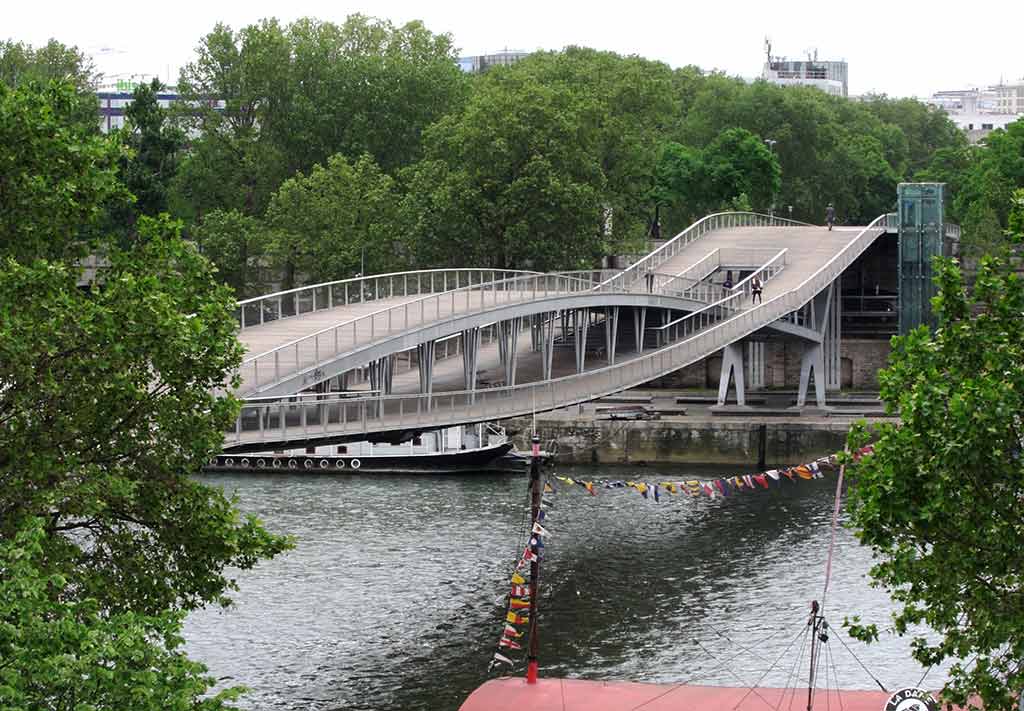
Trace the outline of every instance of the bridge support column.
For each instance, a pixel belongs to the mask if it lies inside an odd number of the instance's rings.
[[[747,373],[749,385],[752,389],[765,387],[765,346],[764,342],[760,342],[750,341],[747,345]]]
[[[826,408],[824,349],[821,344],[811,343],[806,346],[802,357],[800,379],[796,407],[801,408],[805,406],[806,399],[811,375],[813,374],[815,389],[816,404],[820,408]]]
[[[504,370],[505,382],[507,386],[515,385],[515,381],[518,351],[518,336],[521,329],[521,319],[517,317],[509,320],[500,322],[498,331],[499,341],[499,357]]]
[[[633,310],[634,317],[635,343],[636,354],[642,353],[644,344],[644,335],[647,311],[646,307],[638,307]]]
[[[617,346],[617,339],[618,323],[620,307],[617,306],[606,309],[605,316],[605,327],[606,347],[607,365],[614,365],[615,361],[615,354]]]
[[[550,380],[552,375],[554,345],[556,325],[561,313],[556,311],[545,314],[541,314],[538,321],[539,327],[539,338],[541,347],[542,363],[542,380]]]
[[[475,391],[477,378],[476,376],[481,338],[480,327],[475,327],[462,331],[462,350],[464,373],[464,389],[468,391]]]
[[[428,396],[428,408],[429,406],[429,397],[432,393],[432,375],[435,353],[435,341],[428,341],[428,342],[417,345],[417,357],[419,369],[420,392]]]
[[[390,395],[392,391],[394,364],[394,359],[392,355],[374,360],[370,363],[369,370],[371,389],[386,395]]]
[[[589,323],[589,311],[586,309],[577,309],[572,311],[574,344],[577,373],[584,373],[587,341],[587,334]]]
[[[737,405],[745,407],[745,391],[743,357],[743,349],[741,344],[733,343],[726,346],[723,350],[723,355],[717,404],[721,406],[726,404],[731,376],[735,381]]]
[[[831,300],[829,309],[827,313],[824,337],[825,383],[826,390],[837,391],[841,389],[841,331],[842,301],[838,293],[834,293]]]

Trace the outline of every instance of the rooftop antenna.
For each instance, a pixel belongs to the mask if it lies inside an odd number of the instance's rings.
[[[772,53],[771,55],[772,47],[771,40],[769,36],[765,36],[765,40],[764,41],[767,58],[768,63],[770,64],[772,60]]]

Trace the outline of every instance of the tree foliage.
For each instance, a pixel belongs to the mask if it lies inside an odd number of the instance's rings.
[[[325,166],[315,165],[308,175],[298,175],[284,182],[272,198],[267,211],[266,222],[271,232],[270,254],[283,268],[286,289],[293,285],[296,271],[314,283],[351,276],[361,269],[364,258],[367,272],[394,271],[402,259],[396,224],[396,198],[392,179],[381,170],[368,154],[353,162],[338,154],[331,157]]]
[[[25,263],[37,258],[63,260],[84,256],[95,243],[91,231],[104,219],[106,206],[127,201],[128,194],[117,178],[117,164],[122,153],[118,143],[100,138],[93,127],[86,127],[77,118],[84,100],[69,86],[56,84],[42,85],[29,81],[12,89],[0,83],[0,172],[3,181],[0,191],[0,254]]]
[[[204,695],[215,683],[202,664],[189,660],[180,649],[185,644],[179,632],[184,614],[169,612],[153,615],[125,612],[108,614],[96,599],[75,597],[65,604],[53,604],[52,599],[66,594],[70,583],[47,562],[47,533],[40,518],[29,520],[13,539],[0,539],[0,666],[0,707],[6,709],[45,708],[54,711],[87,711],[131,709],[139,711],[214,711],[225,708],[243,690],[238,687]]]
[[[983,257],[971,295],[965,289],[958,267],[943,259],[936,266],[939,293],[933,302],[940,324],[933,335],[924,326],[894,341],[889,367],[880,373],[881,395],[902,422],[878,426],[874,454],[857,462],[852,471],[856,481],[850,496],[851,519],[862,542],[872,548],[880,559],[870,572],[875,581],[886,588],[900,607],[892,618],[896,632],[903,634],[922,623],[939,633],[937,639],[919,635],[913,639],[913,656],[926,666],[952,661],[950,678],[943,693],[952,702],[964,705],[973,693],[981,697],[987,710],[1008,711],[1016,708],[1015,696],[1024,685],[1024,500],[1024,420],[1024,282],[1001,255]],[[863,638],[877,637],[877,627],[856,625],[853,630]],[[850,435],[851,446],[862,445],[868,433],[859,428]],[[1024,203],[1017,214],[1024,220]]]
[[[71,91],[84,100],[73,105],[74,111],[68,118],[82,128],[95,133],[99,131],[99,119],[97,115],[94,93],[99,77],[92,60],[76,47],[69,47],[51,38],[44,46],[35,48],[25,43],[9,40],[0,42],[0,83],[15,88],[34,82],[43,85],[53,82],[58,82],[69,86]]]
[[[168,195],[169,187],[176,173],[179,157],[185,139],[183,131],[171,122],[167,111],[159,105],[157,95],[164,87],[157,78],[149,84],[141,84],[133,90],[132,102],[125,110],[126,123],[122,131],[121,141],[131,152],[121,160],[121,180],[135,197],[134,210],[135,214],[154,217],[168,210]]]
[[[602,254],[604,246],[602,191],[606,181],[596,157],[598,107],[584,98],[530,81],[511,71],[493,73],[483,77],[465,111],[442,120],[429,129],[425,137],[425,160],[402,175],[408,187],[404,209],[419,258],[426,264],[444,263],[509,268],[528,266],[538,269],[587,265]]]
[[[139,218],[138,239],[123,245],[100,231],[99,218],[108,202],[127,194],[115,177],[119,142],[86,132],[65,109],[78,98],[71,87],[29,83],[12,90],[0,86],[0,154],[14,179],[5,180],[0,271],[0,578],[6,585],[0,607],[0,675],[15,680],[0,691],[27,708],[218,708],[214,701],[203,707],[208,680],[178,652],[180,613],[206,604],[225,602],[234,585],[230,570],[244,569],[287,548],[289,540],[269,533],[253,517],[242,517],[224,493],[192,477],[223,446],[223,432],[237,414],[237,402],[223,394],[241,358],[230,291],[214,282],[212,265],[180,237],[180,225],[167,218]],[[96,285],[81,289],[79,258],[93,247],[108,261]],[[154,695],[127,703],[149,683]],[[44,638],[42,623],[53,622],[52,638]]]

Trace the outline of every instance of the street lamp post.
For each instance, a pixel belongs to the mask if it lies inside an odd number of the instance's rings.
[[[764,139],[765,144],[769,147],[770,155],[774,156],[774,147],[778,140],[770,139]],[[769,209],[769,218],[773,217],[774,211],[774,187],[773,189],[771,199],[771,203]]]

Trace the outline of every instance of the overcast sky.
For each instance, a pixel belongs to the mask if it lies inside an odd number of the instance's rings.
[[[577,2],[522,0],[516,2],[383,0],[359,2],[344,0],[216,0],[155,3],[144,0],[103,8],[101,3],[79,0],[41,1],[3,0],[0,16],[0,37],[41,44],[52,37],[93,54],[99,68],[108,75],[157,74],[165,81],[176,79],[179,67],[191,59],[198,40],[220,20],[236,29],[268,16],[287,22],[304,15],[339,22],[356,11],[400,23],[420,18],[431,31],[450,33],[463,54],[481,54],[503,49],[559,49],[567,45],[582,45],[664,61],[674,67],[692,64],[745,77],[758,76],[764,60],[764,37],[771,36],[774,54],[797,58],[816,48],[821,59],[846,59],[849,63],[850,93],[883,92],[893,96],[926,96],[938,90],[965,88],[1021,79],[1024,74],[1024,2],[1017,0],[972,3],[848,0],[841,2],[748,1],[740,0]]]

